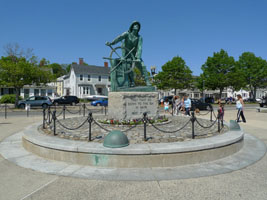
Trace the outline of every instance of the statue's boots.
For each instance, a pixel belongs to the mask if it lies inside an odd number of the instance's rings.
[[[142,75],[143,75],[147,86],[151,86],[150,79],[149,81],[148,73],[146,69],[146,66],[142,65]]]
[[[145,77],[146,84],[147,86],[151,86],[151,85],[150,81],[148,77]]]

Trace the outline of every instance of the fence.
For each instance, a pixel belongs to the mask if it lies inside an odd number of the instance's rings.
[[[89,109],[86,105],[87,104],[80,104],[79,107],[78,111],[75,111],[70,109],[65,105],[61,106],[51,105],[53,106],[48,106],[47,109],[54,110],[56,111],[60,109],[61,110],[57,115],[58,118],[62,113],[63,115],[64,120],[67,112],[71,114],[77,114],[81,115],[83,111],[83,116],[85,116],[86,109],[88,111],[90,111],[96,113],[101,113],[106,115],[107,113],[107,108],[106,106],[102,106],[102,108],[97,110],[93,111],[93,109]],[[1,105],[0,106],[0,113],[4,113],[4,118],[6,119],[8,118],[8,114],[12,112],[20,112],[18,111],[14,111],[9,105],[5,104]],[[28,105],[26,105],[25,110],[25,114],[28,118],[30,115],[30,113],[38,113],[38,109],[37,111],[31,111],[31,107]],[[23,112],[23,110],[20,111]],[[39,112],[40,114],[40,111]]]
[[[208,126],[204,126],[196,117],[194,111],[191,112],[191,116],[188,120],[187,122],[177,129],[173,130],[164,130],[158,127],[150,120],[149,119],[147,113],[145,112],[142,117],[139,121],[125,130],[122,130],[122,132],[126,132],[131,130],[135,128],[137,126],[138,122],[142,121],[143,123],[143,140],[147,142],[147,127],[149,123],[154,129],[155,129],[163,133],[175,133],[183,130],[191,121],[192,139],[195,139],[195,123],[196,123],[201,127],[205,129],[211,128],[211,127],[215,126],[216,122],[218,127],[218,132],[220,132],[224,126],[223,121],[223,115],[218,111],[217,117],[213,110],[212,108],[207,114],[210,113],[212,124]],[[58,118],[62,113],[63,115],[63,119],[65,119],[64,115],[67,110],[64,106],[63,109],[57,116],[55,109],[52,113],[49,107],[47,111],[44,108],[43,112],[43,128],[45,129],[49,124],[50,128],[52,123],[53,134],[57,136],[56,129],[57,124],[65,129],[70,130],[76,130],[88,123],[88,141],[92,141],[91,134],[92,136],[92,124],[94,123],[100,128],[106,131],[106,132],[110,132],[112,130],[108,130],[110,129],[104,127],[96,121],[93,117],[93,113],[88,109],[88,115],[86,119],[80,124],[76,127],[68,127],[62,123],[58,119]],[[85,111],[86,107],[87,106],[83,105],[83,116],[85,116]],[[213,122],[212,118],[212,114],[213,115],[215,116],[215,120]]]

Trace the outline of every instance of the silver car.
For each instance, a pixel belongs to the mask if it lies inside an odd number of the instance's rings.
[[[41,106],[42,108],[46,108],[51,105],[52,105],[52,102],[50,98],[46,96],[32,96],[26,99],[27,100],[22,100],[18,102],[18,107],[23,109],[27,106],[25,105],[30,105],[30,107],[37,107]]]

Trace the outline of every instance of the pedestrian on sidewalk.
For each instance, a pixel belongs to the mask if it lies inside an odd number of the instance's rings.
[[[185,95],[184,102],[185,111],[185,115],[186,115],[190,116],[191,102],[190,97],[189,99],[188,95]]]
[[[237,116],[237,122],[240,122],[240,115],[241,117],[243,122],[246,123],[246,120],[244,114],[244,103],[241,95],[239,93],[237,96],[238,101],[237,99],[236,104],[236,108],[238,109]]]

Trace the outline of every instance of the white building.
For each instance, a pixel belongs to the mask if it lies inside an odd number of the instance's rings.
[[[44,85],[37,86],[35,85],[25,85],[20,91],[20,96],[25,99],[31,96],[49,96],[50,98],[54,98],[55,96],[55,88],[54,86]],[[10,88],[5,87],[1,87],[0,90],[0,99],[3,95],[8,94],[15,94],[15,89],[10,87]]]
[[[64,95],[73,95],[78,97],[79,98],[84,98],[90,95],[103,95],[107,96],[110,89],[110,75],[109,77],[110,69],[107,63],[106,62],[104,67],[91,65],[84,65],[82,59],[80,59],[80,63],[78,64],[74,63],[71,65],[71,69],[69,75],[65,76],[63,85],[64,85]]]

